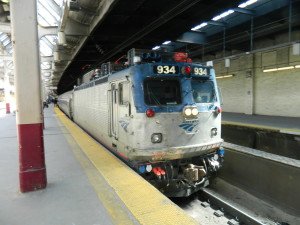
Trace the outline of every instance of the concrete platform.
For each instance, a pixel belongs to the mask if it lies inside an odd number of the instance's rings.
[[[45,127],[44,134],[48,187],[43,190],[23,194],[19,192],[18,173],[18,149],[15,120],[15,116],[12,114],[0,116],[0,224],[25,225],[56,225],[67,224],[74,225],[145,224],[199,224],[142,178],[86,134],[62,114],[57,108],[54,113],[53,107],[49,107],[45,112]]]
[[[266,152],[294,159],[300,160],[300,154],[299,150],[300,142],[300,118],[267,116],[257,115],[249,115],[233,113],[223,113],[222,118],[222,138],[227,142],[250,148],[257,149]]]
[[[248,115],[239,113],[235,113],[223,112],[222,115],[222,124],[229,124],[246,126],[250,126],[260,128],[270,129],[282,131],[280,132],[284,133],[300,133],[300,117],[287,117],[275,116],[253,115]]]

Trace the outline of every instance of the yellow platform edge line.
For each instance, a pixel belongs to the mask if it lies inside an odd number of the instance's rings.
[[[92,187],[96,193],[99,200],[103,204],[110,216],[114,224],[127,225],[137,224],[136,220],[135,220],[130,212],[124,208],[123,202],[118,198],[116,194],[109,185],[99,173],[99,172],[94,166],[91,162],[86,156],[85,154],[77,144],[73,137],[68,133],[63,133],[66,139],[69,144],[74,155],[79,162],[84,171],[85,172]],[[60,129],[64,132],[68,132],[61,122],[57,120],[60,125],[61,125]]]
[[[74,138],[81,149],[107,182],[117,194],[124,204],[140,224],[149,225],[171,225],[200,224],[191,217],[185,213],[185,212],[163,195],[155,188],[113,155],[70,120],[57,108],[55,108],[55,112],[58,118]]]

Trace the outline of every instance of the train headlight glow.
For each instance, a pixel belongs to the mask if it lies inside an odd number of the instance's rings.
[[[191,108],[187,108],[184,110],[184,114],[187,116],[191,116],[192,114],[192,109]]]
[[[197,108],[193,108],[191,112],[193,116],[199,115],[198,114],[198,109]]]
[[[193,118],[197,118],[197,116],[199,112],[197,108],[198,107],[192,106],[186,106],[183,110],[183,115],[184,117],[192,119]]]
[[[162,134],[160,133],[155,133],[151,135],[151,142],[154,143],[161,143],[162,141]]]

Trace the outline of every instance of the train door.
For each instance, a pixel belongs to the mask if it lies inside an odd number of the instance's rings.
[[[131,116],[131,109],[130,96],[131,98],[130,92],[131,88],[130,90],[131,85],[130,81],[126,80],[122,80],[118,85],[119,99],[119,118],[127,118]]]
[[[72,96],[69,100],[69,109],[70,119],[73,120],[73,100]]]
[[[109,97],[110,107],[110,133],[113,138],[118,139],[118,93],[117,84],[115,83],[111,83],[110,85],[110,89],[111,89],[109,94],[110,98]]]

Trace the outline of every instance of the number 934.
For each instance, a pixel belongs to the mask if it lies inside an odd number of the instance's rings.
[[[157,73],[160,74],[175,74],[176,72],[175,66],[157,66]]]
[[[207,69],[205,68],[194,67],[194,74],[197,75],[209,75],[207,73]]]

